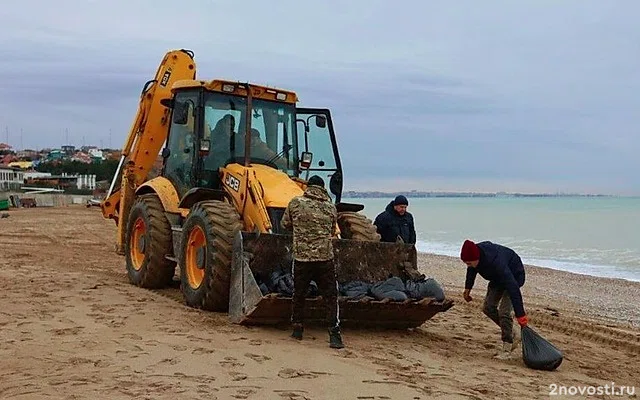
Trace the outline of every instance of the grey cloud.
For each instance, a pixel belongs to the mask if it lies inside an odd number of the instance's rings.
[[[0,28],[0,50],[7,56],[0,60],[0,127],[9,126],[13,137],[23,127],[26,145],[60,145],[66,127],[77,144],[82,139],[106,142],[111,127],[114,147],[123,141],[135,112],[143,83],[151,78],[166,49],[185,47],[195,50],[199,77],[247,80],[296,90],[305,106],[329,107],[334,117],[348,185],[366,184],[378,189],[396,184],[466,188],[542,188],[640,193],[639,162],[636,156],[640,143],[637,133],[640,83],[640,32],[636,20],[640,6],[637,2],[568,1],[494,2],[478,6],[477,2],[431,3],[414,1],[401,4],[379,1],[327,2],[312,6],[300,2],[256,3],[242,11],[236,2],[195,0],[188,10],[167,1],[88,1],[77,4],[61,2],[54,9],[44,11],[35,0],[5,6]]]

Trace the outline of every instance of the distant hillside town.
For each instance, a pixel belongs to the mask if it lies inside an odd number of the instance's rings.
[[[89,194],[99,198],[106,193],[117,167],[121,154],[120,149],[99,148],[95,146],[84,146],[77,148],[72,145],[64,145],[59,148],[43,149],[38,151],[26,149],[15,152],[8,143],[0,143],[0,191],[23,191],[49,189],[72,194]],[[606,196],[601,195],[562,193],[511,193],[501,192],[489,193],[467,192],[437,192],[411,190],[394,192],[370,191],[344,191],[343,198],[392,198],[400,194],[414,198],[443,197],[547,197],[570,196]],[[158,175],[162,166],[162,159],[159,154],[156,162],[150,173],[151,177]]]
[[[109,184],[117,167],[120,156],[120,150],[108,149],[101,149],[95,146],[84,146],[77,148],[71,145],[64,145],[59,148],[42,149],[38,151],[27,149],[16,151],[6,143],[0,143],[0,191],[19,191],[41,189],[53,189],[67,193],[80,194],[92,194],[96,191],[104,190]]]

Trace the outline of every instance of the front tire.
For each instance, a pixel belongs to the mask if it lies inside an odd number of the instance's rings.
[[[171,253],[172,245],[171,225],[164,214],[164,209],[160,200],[156,194],[146,194],[138,197],[132,206],[128,219],[125,246],[126,267],[129,279],[132,284],[145,288],[160,288],[168,286],[172,282],[175,271],[176,263],[165,258],[166,255]]]
[[[212,200],[198,203],[191,210],[183,227],[183,242],[180,262],[181,268],[181,287],[186,304],[191,307],[212,311],[227,312],[229,304],[230,276],[234,236],[242,229],[240,216],[232,205],[221,201]]]

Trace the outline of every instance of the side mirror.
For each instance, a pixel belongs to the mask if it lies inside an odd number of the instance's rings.
[[[171,153],[169,148],[165,147],[164,149],[163,147],[161,154],[162,158],[166,159],[169,158],[170,154]]]
[[[326,117],[321,115],[316,115],[315,122],[316,122],[316,126],[320,128],[325,128],[326,126]]]
[[[173,123],[180,125],[184,125],[187,123],[188,119],[189,106],[188,102],[175,102],[173,110],[173,120],[172,118]]]
[[[210,150],[210,140],[209,140],[204,139],[200,141],[200,151],[203,152],[209,152]]]
[[[300,168],[302,169],[306,169],[310,168],[312,161],[313,157],[313,153],[309,152],[303,152],[301,155],[300,164]]]
[[[331,176],[329,183],[329,188],[330,192],[337,196],[341,193],[343,184],[342,175],[339,171],[335,171]]]
[[[160,100],[161,105],[171,109],[174,107],[175,102],[173,98],[165,98]]]

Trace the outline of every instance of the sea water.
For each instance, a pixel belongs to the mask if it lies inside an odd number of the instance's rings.
[[[541,266],[595,276],[620,278],[640,282],[640,198],[610,197],[568,197],[455,197],[409,198],[409,210],[414,216],[416,227],[418,251],[458,257],[463,240],[470,239],[477,242],[487,240],[508,246],[517,251],[526,264]],[[365,205],[363,213],[373,220],[390,202],[392,198],[343,198],[344,202],[360,203]]]

